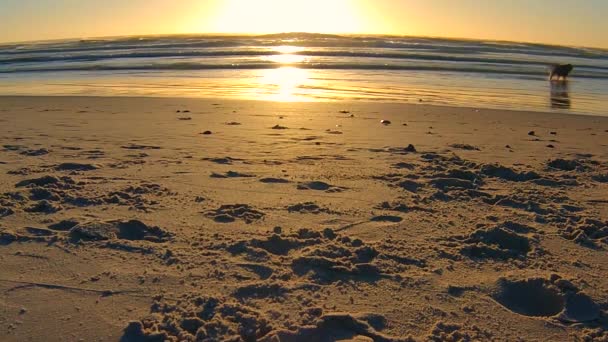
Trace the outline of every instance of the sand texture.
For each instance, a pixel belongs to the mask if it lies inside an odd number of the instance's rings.
[[[1,97],[0,110],[0,341],[569,341],[608,341],[608,117],[599,117],[416,105],[349,103],[281,103],[160,98]]]

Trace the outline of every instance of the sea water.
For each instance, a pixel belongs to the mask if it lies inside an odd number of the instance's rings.
[[[391,36],[366,36],[287,33],[261,36],[210,35],[128,37],[5,44],[0,46],[0,95],[78,95],[101,96],[174,96],[248,99],[278,101],[370,101],[420,103],[457,106],[528,110],[600,115],[608,115],[608,50],[522,43]],[[547,77],[550,64],[574,64],[574,70],[567,82],[550,82]]]

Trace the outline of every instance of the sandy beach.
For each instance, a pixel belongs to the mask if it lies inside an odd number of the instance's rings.
[[[170,98],[80,97],[0,97],[0,341],[597,341],[608,340],[608,117],[419,105],[352,102],[298,103]]]

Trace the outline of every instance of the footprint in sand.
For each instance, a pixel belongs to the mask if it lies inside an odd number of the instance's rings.
[[[20,152],[21,155],[28,156],[40,156],[45,155],[49,153],[49,150],[48,150],[44,148],[40,148],[42,149],[28,150],[27,150]]]
[[[323,208],[312,202],[303,202],[305,203],[300,203],[289,206],[286,209],[291,213],[295,212],[303,214],[313,214],[328,213],[332,213],[332,211],[326,208]]]
[[[26,235],[34,236],[39,237],[46,237],[55,235],[56,233],[51,230],[43,228],[26,227],[21,229],[17,232],[22,232]]]
[[[457,143],[459,144],[454,144],[448,145],[451,147],[457,149],[472,151],[478,151],[481,149],[473,145]]]
[[[134,150],[155,150],[160,149],[162,148],[158,146],[148,145],[135,144],[131,143],[131,144],[121,146],[121,148],[125,149]]]
[[[236,172],[234,171],[229,171],[225,173],[218,173],[214,172],[209,176],[212,178],[248,178],[255,177],[254,175]]]
[[[397,223],[403,221],[403,218],[398,216],[386,215],[379,215],[381,216],[376,216],[371,218],[371,221],[374,222],[386,222]]]
[[[297,187],[298,190],[307,190],[324,191],[329,193],[340,192],[341,192],[347,189],[348,188],[335,186],[321,181],[311,181],[313,182],[309,182],[299,183]]]
[[[95,170],[99,168],[97,165],[85,163],[65,162],[67,163],[62,163],[56,166],[55,165],[55,170],[60,171],[90,171]]]
[[[242,161],[242,159],[238,159],[229,157],[220,158],[222,157],[218,158],[203,158],[203,160],[212,162],[218,164],[230,165],[234,162],[238,161]]]
[[[10,208],[4,207],[0,207],[0,218],[2,218],[14,214],[14,211]]]
[[[417,165],[409,163],[401,162],[399,163],[397,163],[392,166],[393,168],[400,169],[414,170],[416,166]]]
[[[593,321],[600,317],[600,307],[593,299],[582,292],[571,282],[555,275],[550,279],[538,278],[518,279],[500,278],[495,284],[490,296],[500,304],[511,311],[525,316],[538,317],[555,317],[563,321],[575,323]]]
[[[263,183],[272,184],[283,184],[290,183],[290,181],[286,179],[280,178],[266,177],[268,178],[261,178],[259,181]]]
[[[48,228],[55,231],[68,231],[71,229],[75,226],[79,224],[77,221],[73,220],[62,220],[62,221],[49,225]]]

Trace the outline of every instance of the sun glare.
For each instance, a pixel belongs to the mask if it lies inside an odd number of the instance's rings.
[[[212,30],[216,32],[233,33],[249,33],[253,34],[262,33],[294,32],[348,33],[360,31],[360,16],[356,7],[350,0],[310,0],[306,1],[288,0],[227,0],[221,2],[211,24]]]
[[[289,102],[306,100],[305,98],[298,95],[298,88],[306,84],[309,80],[308,70],[287,66],[282,68],[264,70],[260,82],[258,90],[263,93],[258,94],[263,98],[270,101]]]
[[[296,46],[286,45],[282,45],[284,46],[279,46],[274,49],[277,52],[283,54],[293,54],[304,50],[304,48]]]

